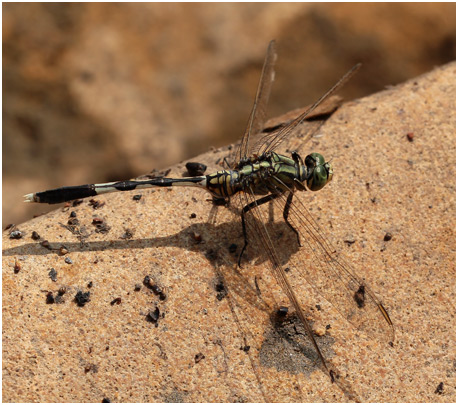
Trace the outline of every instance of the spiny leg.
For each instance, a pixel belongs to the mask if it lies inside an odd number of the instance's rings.
[[[242,228],[244,240],[244,245],[239,256],[238,263],[238,267],[241,267],[241,259],[244,252],[248,244],[248,241],[245,220],[245,214],[252,209],[257,206],[259,206],[273,200],[282,194],[270,194],[270,195],[263,197],[248,204],[242,209],[241,217],[242,221]]]
[[[296,234],[297,240],[299,247],[301,247],[300,238],[298,231],[294,228],[292,224],[288,221],[289,211],[292,201],[294,193],[290,192],[287,198],[283,213],[283,217],[286,223],[295,234]]]

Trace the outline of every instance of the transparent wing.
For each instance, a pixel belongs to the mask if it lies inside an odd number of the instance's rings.
[[[303,278],[322,296],[336,308],[346,320],[356,328],[384,342],[394,342],[394,329],[393,324],[386,310],[371,290],[366,282],[356,275],[354,270],[344,259],[329,242],[313,217],[298,197],[296,193],[290,206],[288,220],[298,232],[302,246],[297,253],[291,256],[288,265],[291,271]],[[279,210],[283,210],[286,203],[286,194],[274,200]]]
[[[265,121],[267,105],[275,75],[274,68],[275,62],[277,58],[276,45],[273,39],[268,46],[260,79],[254,103],[249,118],[245,132],[239,145],[235,152],[234,161],[230,162],[232,164],[236,163],[245,158],[250,156],[250,140],[251,134],[255,134],[261,131]]]
[[[331,96],[314,111],[308,115],[302,123],[299,131],[296,131],[294,140],[288,139],[288,146],[282,145],[288,150],[300,151],[302,147],[316,135],[321,127],[332,114],[339,108],[343,100],[340,96]],[[310,107],[304,107],[289,112],[281,116],[268,120],[264,125],[263,131],[251,137],[251,152],[257,154],[262,145],[266,143],[270,139],[275,138],[282,129],[286,127],[292,122],[301,114]]]
[[[287,126],[299,116],[307,110],[310,106],[299,108],[290,111],[280,116],[268,119],[264,124],[262,132],[266,138],[266,134],[272,135]],[[335,95],[328,98],[318,107],[305,118],[307,122],[324,120],[334,113],[341,105],[343,101],[342,97]]]
[[[268,231],[266,225],[268,221],[264,212],[260,210],[258,206],[256,206],[248,212],[245,217],[245,221],[249,243],[255,246],[255,248],[260,256],[265,256],[269,269],[282,290],[288,298],[311,341],[314,347],[324,369],[332,377],[337,374],[328,364],[325,360],[315,340],[313,331],[307,321],[304,313],[291,285],[281,264],[274,246],[275,235]],[[238,194],[238,203],[243,207],[255,201],[256,197],[251,187],[246,193],[242,192]]]
[[[291,133],[301,123],[329,97],[346,83],[357,71],[361,66],[361,64],[357,64],[351,69],[333,86],[313,104],[288,125],[282,128],[276,133],[273,135],[269,134],[261,138],[256,144],[256,154],[261,155],[270,151],[274,151]]]

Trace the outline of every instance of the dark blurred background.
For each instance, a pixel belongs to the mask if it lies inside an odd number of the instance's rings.
[[[348,99],[364,96],[414,77],[455,59],[455,3],[231,3],[180,3],[3,3],[3,225],[25,221],[35,213],[49,211],[53,206],[23,204],[23,194],[60,186],[127,179],[188,159],[215,146],[231,143],[241,137],[250,111],[268,42],[275,37],[279,55],[276,78],[268,113],[270,117],[310,104],[357,62],[363,62],[363,67],[340,93]]]

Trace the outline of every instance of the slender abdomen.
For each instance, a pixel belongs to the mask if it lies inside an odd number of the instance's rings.
[[[115,192],[158,187],[169,187],[178,186],[206,188],[206,176],[199,176],[197,177],[177,179],[167,178],[154,178],[146,180],[140,180],[138,181],[132,180],[106,183],[64,187],[25,195],[25,201],[30,202],[55,204],[82,198],[94,196],[102,194]]]

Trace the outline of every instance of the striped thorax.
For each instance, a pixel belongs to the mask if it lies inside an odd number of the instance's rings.
[[[257,157],[253,157],[240,162],[236,169],[219,171],[207,176],[206,187],[211,194],[219,198],[228,198],[241,191],[247,192],[251,190],[255,195],[265,195],[269,193],[277,194],[289,191],[308,189],[312,191],[317,191],[324,187],[332,178],[333,171],[331,165],[325,161],[322,155],[317,152],[306,156],[305,165],[298,153],[293,152],[291,158],[273,152]]]

